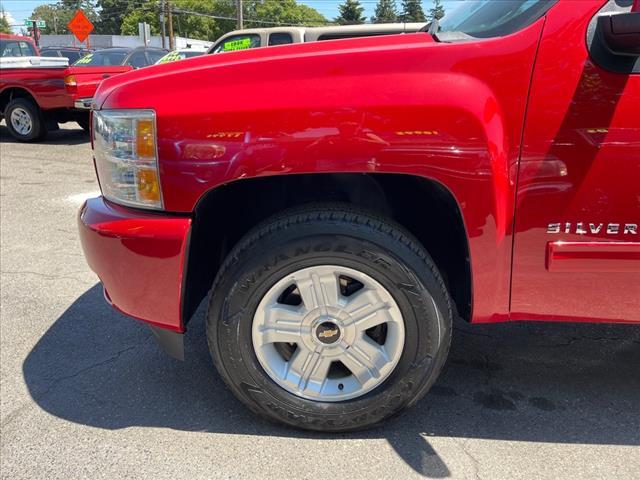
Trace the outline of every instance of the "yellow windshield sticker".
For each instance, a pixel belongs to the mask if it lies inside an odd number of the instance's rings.
[[[93,57],[93,54],[89,54],[76,61],[75,65],[79,65],[86,64],[90,63]]]
[[[160,63],[166,63],[176,61],[181,59],[182,57],[180,53],[178,52],[171,52],[163,57],[157,62]]]
[[[248,38],[243,38],[226,42],[223,45],[223,51],[226,52],[231,51],[242,50],[251,48],[251,42],[252,44],[251,38],[247,37]]]

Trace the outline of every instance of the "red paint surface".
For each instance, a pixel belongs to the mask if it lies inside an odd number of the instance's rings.
[[[585,321],[639,321],[640,280],[637,273],[560,273],[546,271],[547,241],[578,240],[571,235],[548,236],[545,226],[552,222],[640,222],[638,187],[640,156],[639,77],[604,72],[589,61],[585,43],[587,24],[605,0],[585,0],[581,2],[562,1],[530,27],[507,37],[456,43],[438,43],[424,33],[301,44],[206,56],[148,68],[104,81],[94,97],[101,108],[154,108],[157,114],[161,179],[166,210],[189,213],[206,192],[230,182],[262,176],[325,172],[402,173],[439,181],[453,194],[461,210],[469,242],[473,287],[473,322],[531,318]],[[579,241],[602,241],[602,234]],[[584,296],[597,291],[597,300]]]
[[[81,242],[89,265],[98,275],[112,304],[125,314],[177,331],[183,331],[180,307],[183,268],[191,219],[183,217],[168,217],[138,212],[116,206],[99,198],[87,200],[80,211],[78,219]]]

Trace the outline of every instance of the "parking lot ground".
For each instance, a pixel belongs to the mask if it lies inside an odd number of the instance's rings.
[[[112,311],[105,302],[96,277],[86,266],[76,232],[76,213],[84,198],[98,194],[88,138],[75,124],[69,124],[40,144],[13,143],[3,123],[0,127],[1,296],[0,349],[1,478],[6,479],[150,478],[157,479],[253,478],[358,478],[563,479],[594,478],[637,479],[640,474],[640,326],[524,323],[483,326],[456,325],[451,354],[445,370],[430,394],[405,414],[373,430],[350,434],[330,435],[302,432],[270,424],[251,414],[227,391],[211,364],[203,332],[203,308],[198,311],[186,336],[187,361],[181,363],[168,357],[155,344],[146,326]]]

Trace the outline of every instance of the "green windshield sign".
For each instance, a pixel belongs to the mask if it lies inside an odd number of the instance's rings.
[[[225,42],[223,46],[223,51],[225,52],[238,50],[242,50],[251,48],[252,39],[249,37],[245,38]]]

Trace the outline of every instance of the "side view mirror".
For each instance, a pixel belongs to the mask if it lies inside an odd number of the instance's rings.
[[[631,11],[633,12],[607,15],[601,15],[598,19],[598,29],[606,48],[614,55],[633,56],[640,56],[640,11]]]

